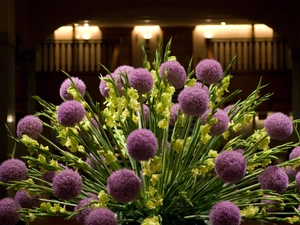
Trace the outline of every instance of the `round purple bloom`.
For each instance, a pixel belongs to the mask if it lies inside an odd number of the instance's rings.
[[[267,134],[273,139],[276,140],[283,140],[287,138],[292,134],[293,130],[293,126],[291,121],[288,116],[282,113],[278,112],[267,117],[265,121],[265,126]]]
[[[216,136],[216,135],[220,135],[224,132],[225,132],[228,127],[229,121],[230,123],[227,113],[220,109],[217,109],[217,111],[215,113],[211,118],[215,118],[218,120],[217,123],[211,125],[210,134]],[[201,120],[202,124],[205,124],[209,112],[210,114],[211,110],[208,110],[202,115]]]
[[[260,201],[262,202],[260,203],[264,203],[269,205],[266,209],[267,212],[269,212],[282,211],[283,209],[284,208],[280,208],[281,201],[280,203],[280,201],[270,200],[265,199]],[[269,195],[264,195],[267,196]]]
[[[82,187],[82,179],[80,175],[76,172],[70,169],[67,169],[60,172],[57,172],[53,179],[53,183],[52,184],[54,191],[55,195],[60,198],[65,200],[69,200],[74,198],[80,194]]]
[[[195,87],[188,87],[184,89],[179,93],[178,98],[178,102],[183,113],[184,113],[189,116],[200,116],[207,110],[209,103],[209,96],[207,92],[203,89],[200,89],[194,86]]]
[[[289,160],[300,157],[300,146],[298,146],[294,148],[289,155]]]
[[[42,179],[50,183],[54,182],[53,181],[53,179],[55,175],[55,171],[46,171],[46,172],[42,174]]]
[[[135,68],[131,66],[126,65],[122,65],[122,66],[117,67],[113,73],[123,75],[127,74],[126,75],[128,76]]]
[[[17,191],[15,195],[15,200],[20,204],[22,208],[31,208],[38,207],[39,205],[39,200],[37,199],[41,196],[38,194],[33,196],[29,196],[28,192],[25,190],[19,190],[21,191]]]
[[[236,114],[239,109],[239,106],[237,106],[234,110],[230,110],[233,108],[234,104],[231,104],[227,106],[223,109],[229,116],[235,115],[233,114]]]
[[[209,92],[209,88],[205,85],[204,85],[200,82],[197,81],[197,83],[196,81],[194,86],[200,88],[205,89],[203,90],[207,91],[208,95],[211,94]]]
[[[295,179],[296,174],[300,171],[300,167],[298,167],[294,169],[293,170],[291,166],[287,166],[285,169],[285,171],[288,176],[291,180]]]
[[[217,61],[213,59],[204,59],[199,62],[196,67],[195,74],[198,80],[207,84],[214,84],[218,83],[221,79],[223,74],[223,70],[221,64]]]
[[[122,96],[122,89],[123,85],[122,84],[121,79],[124,80],[124,78],[120,75],[116,73],[114,73],[110,75],[108,74],[104,77],[106,78],[113,79],[114,83],[115,82],[119,95]],[[102,96],[107,97],[109,96],[109,91],[111,90],[107,88],[107,85],[105,80],[101,79],[99,87],[99,90]]]
[[[240,152],[236,151],[229,150],[223,152],[218,155],[215,161],[215,171],[218,177],[225,182],[232,183],[232,182],[236,182],[243,178],[246,172],[246,161],[244,157]]]
[[[300,191],[300,173],[299,171],[296,175],[295,179],[298,190]]]
[[[68,88],[71,87],[72,83],[70,79],[68,78],[64,80],[60,87],[60,90],[59,90],[61,98],[65,100],[72,100],[73,98],[68,92]],[[86,90],[86,86],[84,82],[80,79],[77,77],[71,77],[78,91],[81,95],[83,97],[84,97]]]
[[[173,105],[170,110],[170,125],[175,125],[176,119],[177,121],[178,114],[180,107],[178,103],[177,103]]]
[[[186,72],[183,66],[177,61],[173,61],[175,60],[171,61],[167,61],[161,64],[160,69],[160,76],[163,77],[164,77],[165,74],[167,74],[167,79],[170,84],[176,88],[174,89],[179,89],[183,87],[185,83],[187,76]]]
[[[209,215],[209,219],[211,224],[214,225],[240,225],[241,221],[241,217],[239,208],[233,203],[229,201],[223,201],[215,204],[211,209]]]
[[[150,119],[150,111],[149,107],[145,104],[143,104],[144,116],[146,123],[148,123]],[[142,113],[140,109],[140,116],[142,116]],[[141,107],[140,108],[141,110]]]
[[[5,182],[14,181],[25,180],[27,177],[28,170],[27,169],[26,164],[22,161],[18,159],[7,159],[9,160],[5,160],[0,166],[0,181]]]
[[[90,156],[86,158],[86,163],[93,168],[95,168],[95,164],[98,164],[99,162],[94,155],[90,153]],[[104,158],[101,154],[100,157],[103,161],[104,159]]]
[[[280,167],[275,165],[272,165],[267,167],[259,174],[258,178],[258,182],[262,185],[261,186],[262,189],[266,189],[273,190],[279,193],[283,193],[286,189],[288,185],[288,181],[289,183],[288,177],[284,169]]]
[[[110,210],[106,208],[96,208],[90,212],[85,221],[84,225],[118,225],[116,217],[114,213]]]
[[[130,75],[128,78],[130,86],[137,90],[139,94],[144,94],[148,92],[152,89],[154,81],[152,76],[150,72],[147,70],[143,68],[138,68],[136,69],[130,73]]]
[[[21,209],[21,206],[15,199],[7,197],[0,200],[0,224],[7,225],[15,225],[19,220],[21,216],[20,215],[17,211]]]
[[[77,101],[73,100],[69,100],[62,103],[59,107],[57,111],[57,119],[60,124],[67,127],[74,127],[76,123],[79,123],[85,116],[85,110],[81,103],[80,103]]]
[[[120,169],[120,170],[113,172],[109,177],[107,183],[107,192],[116,200],[120,202],[125,203],[129,202],[133,200],[138,196],[140,192],[141,184],[140,179],[135,174],[132,170],[126,169]]]
[[[146,129],[137,129],[132,132],[131,132],[127,138],[126,144],[127,150],[130,156],[134,159],[138,161],[144,161],[154,157],[157,151],[158,147],[158,143],[157,139],[154,134],[150,130]]]
[[[26,135],[33,139],[37,139],[39,135],[42,131],[43,129],[43,125],[39,118],[36,116],[31,115],[27,115],[20,120],[17,125],[17,135],[19,139],[20,137],[21,139],[22,135]]]
[[[92,210],[92,207],[88,207],[86,208],[77,214],[76,219],[79,223],[84,224],[84,222],[86,218]],[[91,203],[92,200],[97,200],[97,196],[95,197],[93,197],[85,198],[79,201],[77,205],[75,206],[74,211],[76,211],[80,210],[80,208],[90,203]]]

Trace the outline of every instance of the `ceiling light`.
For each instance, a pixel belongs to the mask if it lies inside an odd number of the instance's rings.
[[[226,22],[221,22],[221,25],[224,25],[222,26],[226,25]]]

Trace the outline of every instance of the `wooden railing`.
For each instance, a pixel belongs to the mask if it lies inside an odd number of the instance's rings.
[[[222,64],[223,68],[227,66],[235,55],[237,55],[236,61],[233,66],[232,70],[245,71],[252,71],[281,70],[285,70],[290,68],[290,52],[289,47],[286,40],[281,38],[257,38],[253,39],[206,39],[207,55],[209,58],[213,58],[217,60]]]

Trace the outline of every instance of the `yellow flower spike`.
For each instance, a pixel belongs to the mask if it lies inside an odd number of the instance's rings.
[[[176,152],[180,152],[181,148],[182,150],[184,140],[182,139],[177,139],[174,144],[173,147],[173,148]]]
[[[147,176],[152,177],[152,173],[153,174],[162,170],[162,159],[160,157],[156,156],[154,158],[147,160],[149,161],[142,162],[143,170],[143,174]]]
[[[169,120],[165,118],[161,120],[160,120],[157,125],[159,127],[163,129],[167,129],[169,126]]]
[[[205,145],[211,138],[211,136],[209,134],[211,126],[208,124],[204,124],[206,125],[201,125],[200,128],[201,140]]]
[[[154,217],[149,217],[142,221],[141,225],[160,225],[159,218],[158,216],[152,216]]]
[[[41,144],[40,143],[40,148],[46,151],[49,151],[49,146],[44,146]]]
[[[46,212],[50,211],[50,210],[52,206],[50,202],[42,202],[40,205],[41,212],[42,211]]]
[[[214,150],[210,150],[208,154],[208,157],[216,158],[218,156],[218,152]]]
[[[115,162],[117,159],[113,152],[109,150],[109,151],[106,152],[108,153],[104,153],[104,156],[106,160],[108,163]]]
[[[31,223],[32,222],[37,218],[33,213],[32,213],[28,213],[28,217]]]
[[[208,172],[208,168],[204,165],[202,165],[201,164],[200,169],[199,171],[201,176],[204,177],[207,172]]]
[[[26,135],[22,135],[21,141],[27,146],[30,147],[35,147],[39,146],[39,143],[35,140]]]
[[[52,207],[51,206],[50,211],[54,213],[59,212],[60,212],[60,208],[61,208],[59,204],[58,203],[54,203]]]
[[[160,175],[162,174],[153,174],[150,180],[151,183],[154,187],[160,178],[162,176]]]
[[[255,217],[255,216],[259,211],[259,207],[251,205],[249,205],[249,206],[245,208],[242,210],[241,211],[241,216],[244,217],[251,219]]]
[[[157,191],[154,187],[150,186],[149,185],[149,190],[147,191],[147,195],[150,197],[154,197]]]
[[[237,124],[233,126],[233,130],[236,132],[237,132],[242,129],[242,125],[243,126],[241,123],[237,123]]]
[[[230,135],[230,131],[228,130],[226,131],[225,131],[222,135],[225,140],[227,140],[228,139]]]
[[[66,207],[66,206],[65,204],[62,208],[61,206],[59,212],[62,213],[66,213],[67,212]]]
[[[106,207],[107,202],[108,204],[109,199],[106,193],[102,190],[101,190],[98,195],[98,199],[99,205],[98,203],[99,207]]]
[[[39,154],[38,157],[38,161],[40,161],[42,163],[47,164],[47,163],[46,159],[44,155]]]
[[[287,217],[283,219],[290,224],[299,223],[300,221],[300,217],[299,217],[295,215],[292,217]]]

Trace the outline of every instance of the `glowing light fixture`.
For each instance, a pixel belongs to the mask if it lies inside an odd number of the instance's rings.
[[[136,31],[136,32],[141,34],[144,39],[151,39],[153,35],[154,34],[159,32],[160,31],[160,27],[157,25],[150,25],[148,26],[136,26],[134,27],[134,31]]]
[[[8,115],[7,118],[7,123],[11,123],[15,120],[14,119],[13,115]]]
[[[226,22],[221,22],[221,25],[225,26],[226,24]]]

